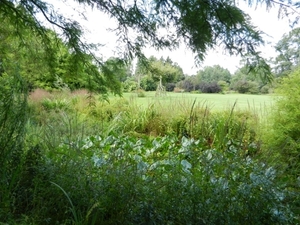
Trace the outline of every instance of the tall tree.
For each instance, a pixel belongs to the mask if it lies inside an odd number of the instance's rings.
[[[283,36],[276,45],[275,47],[278,54],[276,58],[275,59],[275,67],[274,69],[277,76],[283,76],[291,72],[295,66],[296,66],[300,64],[300,28],[295,28],[287,34],[283,35]]]
[[[173,84],[171,89],[175,88],[175,83],[179,82],[179,81],[184,79],[184,74],[182,69],[178,64],[174,62],[168,57],[166,59],[162,58],[158,59],[152,55],[148,60],[147,64],[143,64],[140,60],[137,64],[136,73],[136,77],[141,79],[142,83],[142,88],[146,90],[155,90],[158,82],[162,79],[162,84],[165,85]]]
[[[207,83],[215,82],[224,81],[228,83],[229,84],[231,79],[231,75],[228,69],[222,68],[222,67],[218,65],[213,65],[215,66],[207,66],[202,70],[198,71],[197,76],[201,83],[202,82],[209,82]]]
[[[72,89],[81,88],[89,88],[95,91],[101,91],[102,86],[96,85],[96,76],[91,76],[91,72],[99,73],[98,69],[93,63],[93,59],[89,54],[81,55],[86,58],[86,62],[78,61],[76,65],[74,63],[74,55],[70,50],[58,36],[55,32],[48,30],[45,31],[49,42],[46,50],[45,47],[40,37],[27,30],[22,30],[22,36],[18,35],[18,31],[12,22],[7,19],[0,16],[3,19],[0,25],[0,51],[1,73],[13,74],[17,69],[22,76],[27,82],[31,88],[44,88],[46,89],[59,88],[58,85]]]
[[[156,0],[151,1],[141,0],[136,1],[84,0],[72,0],[82,5],[96,8],[112,17],[116,19],[118,25],[115,31],[120,41],[124,43],[126,48],[125,57],[142,56],[143,47],[150,45],[158,49],[167,48],[175,48],[182,40],[196,55],[197,59],[202,60],[205,56],[205,52],[210,48],[217,45],[222,46],[232,54],[238,54],[250,59],[249,66],[267,66],[256,50],[257,46],[262,43],[260,33],[251,25],[249,17],[237,6],[233,0],[200,1]],[[41,36],[46,48],[50,40],[45,33],[46,28],[39,15],[43,15],[44,19],[59,30],[63,39],[74,54],[76,61],[86,61],[85,53],[91,53],[91,45],[87,44],[82,41],[83,30],[79,23],[73,19],[67,18],[57,13],[55,7],[46,1],[40,0],[26,0],[22,1],[14,0],[1,0],[0,11],[2,16],[9,19],[20,31],[25,28],[35,32]],[[270,7],[276,3],[273,0],[253,1],[248,0],[249,5],[259,3],[263,3]],[[283,0],[279,2],[280,6],[288,8],[293,6],[289,1],[285,5]],[[169,34],[162,37],[160,33],[161,29],[167,29]],[[95,58],[94,62],[100,66],[104,66],[100,59]],[[298,4],[293,5],[297,8]],[[107,76],[112,75],[108,72]],[[18,33],[22,36],[22,32]]]
[[[182,40],[196,55],[196,61],[203,60],[208,49],[217,46],[221,46],[231,54],[238,54],[247,59],[248,64],[251,68],[258,66],[266,68],[265,75],[269,75],[270,69],[256,49],[262,42],[261,33],[252,26],[249,18],[236,4],[234,0],[198,1],[156,0],[151,1],[143,0],[132,1],[90,0],[68,0],[84,6],[95,8],[113,18],[117,21],[117,29],[114,30],[120,42],[124,43],[125,51],[124,58],[143,57],[143,48],[150,45],[158,49],[168,48],[172,49],[177,47]],[[22,36],[22,30],[29,30],[39,36],[50,55],[49,38],[46,34],[45,20],[55,27],[72,53],[75,69],[78,61],[90,67],[86,54],[92,54],[92,46],[82,41],[83,29],[77,21],[58,14],[55,6],[43,0],[0,0],[0,13],[2,17],[12,21],[17,30],[17,34]],[[299,2],[264,0],[248,0],[248,5],[263,3],[269,8],[276,4],[281,5],[281,12],[287,12],[291,9],[299,7]],[[108,68],[102,70],[98,75],[92,67],[91,72],[94,76],[98,76],[97,80],[102,82],[102,85],[110,87],[110,83],[112,74]],[[94,57],[94,62],[100,69],[104,68],[102,60]],[[161,35],[161,29],[168,30],[167,35]],[[44,16],[42,20],[40,15]],[[110,88],[114,89],[114,85]]]

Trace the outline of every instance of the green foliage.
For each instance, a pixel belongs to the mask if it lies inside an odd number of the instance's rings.
[[[299,37],[300,33],[300,28],[295,28],[287,34],[283,35],[283,36],[280,41],[276,44],[275,48],[278,53],[278,55],[276,56],[274,64],[275,64],[275,72],[277,76],[285,76],[289,74],[295,67],[299,65],[300,55],[299,56],[300,48],[300,41]]]
[[[17,18],[9,20],[6,12],[1,11],[2,7],[0,10],[0,18],[2,22],[0,26],[0,30],[3,34],[0,38],[0,59],[2,70],[4,69],[3,64],[5,65],[5,72],[12,75],[16,61],[20,69],[20,73],[25,80],[29,83],[31,89],[42,88],[50,90],[54,89],[69,88],[72,90],[82,88],[87,88],[95,92],[100,92],[104,94],[109,90],[119,94],[121,90],[120,85],[120,71],[116,76],[116,67],[109,61],[100,65],[94,64],[95,57],[89,54],[82,52],[80,53],[75,51],[60,38],[58,34],[48,29],[40,27],[35,29],[29,25],[24,26],[22,25],[18,26],[14,23]],[[22,11],[25,9],[20,6],[15,10],[20,10],[24,13],[30,22],[34,23],[34,17]],[[11,8],[13,4],[9,3]]]
[[[141,85],[140,83],[141,88],[142,88],[146,91],[155,91],[157,88],[157,83],[159,82],[155,82],[153,78],[152,77],[147,75],[148,76],[143,76],[141,80]]]
[[[229,84],[226,82],[221,80],[220,82],[219,80],[217,84],[220,86],[222,93],[224,93],[228,91],[229,91]]]
[[[262,92],[261,89],[262,87],[267,85],[267,81],[266,80],[262,80],[260,76],[259,77],[259,73],[257,74],[250,73],[246,65],[235,72],[235,74],[233,75],[230,87],[231,89],[236,91],[240,93],[244,93],[257,94],[261,92]],[[266,92],[266,89],[262,91]]]
[[[213,65],[215,66],[207,66],[202,70],[198,71],[197,76],[200,82],[205,82],[210,83],[215,82],[224,81],[229,84],[231,80],[231,75],[228,69],[225,69],[218,65]]]
[[[300,149],[299,140],[300,131],[299,126],[299,120],[300,112],[299,107],[300,85],[300,70],[298,69],[285,78],[283,78],[281,83],[276,90],[276,93],[280,95],[277,98],[270,118],[271,124],[270,131],[266,135],[268,148],[272,150],[273,154],[272,160],[273,159],[278,157],[277,161],[283,168],[287,170],[289,175],[293,177],[294,179],[298,179],[299,175],[299,167],[300,169],[299,160]]]
[[[0,78],[0,220],[5,221],[14,214],[19,215],[21,209],[19,206],[19,201],[22,196],[22,192],[19,192],[20,184],[20,177],[23,166],[25,127],[27,119],[27,85],[20,76],[17,69],[12,76],[8,76],[5,72]]]
[[[259,92],[259,88],[257,83],[255,82],[243,80],[241,80],[237,82],[234,85],[233,90],[235,90],[239,92],[239,93],[243,93],[258,94]]]
[[[127,79],[126,80],[123,84],[123,91],[126,92],[131,92],[137,89],[137,82],[135,81],[131,78]]]
[[[185,138],[179,140],[172,137],[155,138],[155,139],[110,135],[104,138],[100,136],[91,136],[74,143],[75,146],[80,146],[80,152],[76,152],[71,145],[62,143],[55,150],[60,152],[59,156],[45,154],[47,161],[47,167],[40,172],[55,185],[51,185],[44,179],[36,187],[36,199],[43,199],[43,208],[35,208],[37,215],[42,216],[50,223],[81,224],[139,224],[143,222],[162,224],[215,224],[219,223],[232,224],[270,224],[293,224],[294,220],[289,208],[283,203],[288,193],[276,185],[276,172],[273,168],[257,162],[249,157],[244,157],[239,155],[240,150],[232,143],[227,143],[225,151],[218,151],[214,149],[207,148],[201,139],[197,140]]]
[[[217,82],[205,83],[207,82],[202,82],[199,84],[199,88],[202,93],[220,93],[222,89],[221,88],[218,84]]]
[[[184,91],[189,92],[197,90],[199,90],[199,81],[196,76],[188,76],[182,81],[178,82],[177,86],[182,89],[184,89]]]
[[[114,73],[114,77],[120,81],[120,82],[124,82],[127,78],[131,76],[131,68],[130,70],[131,64],[127,62],[127,63],[119,58],[111,57],[104,63],[104,66]]]
[[[272,164],[281,170],[284,174],[281,178],[286,184],[288,189],[294,191],[295,197],[288,200],[294,206],[298,216],[300,212],[299,195],[300,188],[299,177],[299,171],[300,167],[299,160],[300,150],[299,137],[300,133],[299,124],[300,112],[299,107],[300,85],[300,70],[296,69],[294,72],[282,79],[282,81],[275,90],[278,95],[268,121],[270,125],[266,127],[267,130],[264,134],[263,139],[265,144],[263,154],[270,164]]]
[[[141,89],[139,89],[135,92],[137,93],[137,97],[146,97],[145,91]]]
[[[258,126],[259,122],[258,117],[247,111],[239,111],[234,108],[228,111],[212,112],[205,103],[189,102],[180,102],[168,105],[163,102],[150,105],[146,108],[136,105],[132,100],[116,99],[109,103],[93,95],[93,104],[89,104],[88,93],[82,91],[78,93],[60,94],[54,93],[38,100],[34,95],[43,93],[33,93],[30,97],[30,120],[27,124],[26,151],[23,158],[22,169],[16,193],[20,193],[16,206],[22,216],[13,216],[7,222],[11,224],[44,224],[139,224],[144,222],[162,224],[254,224],[294,224],[296,220],[291,210],[296,199],[281,182],[279,184],[276,169],[256,159],[261,150]],[[67,108],[44,108],[44,99],[50,99],[51,104],[68,99]],[[278,173],[279,177],[285,174]]]
[[[64,110],[68,110],[69,106],[68,106],[69,104],[66,99],[60,99],[62,100],[56,99],[57,100],[44,99],[41,104],[45,110],[49,111],[53,110],[57,111]]]
[[[184,79],[184,76],[182,68],[176,63],[173,62],[169,57],[166,59],[162,58],[158,60],[158,59],[153,56],[151,56],[146,62],[139,60],[137,64],[136,72],[135,72],[137,77],[139,77],[141,84],[140,84],[143,89],[147,91],[155,91],[157,88],[157,84],[160,80],[160,77],[164,86],[171,83],[176,83],[179,81]]]

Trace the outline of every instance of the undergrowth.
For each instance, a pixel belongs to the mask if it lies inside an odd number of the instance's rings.
[[[9,224],[75,224],[79,225],[102,224],[295,224],[298,220],[290,204],[294,194],[293,190],[287,189],[278,177],[285,175],[260,159],[261,147],[259,117],[248,111],[241,111],[234,108],[221,112],[214,112],[203,103],[192,102],[188,104],[180,103],[166,106],[156,103],[143,108],[125,99],[109,102],[97,96],[82,92],[77,94],[57,93],[49,93],[41,98],[30,98],[29,107],[29,119],[23,118],[23,129],[14,130],[16,114],[11,114],[12,118],[1,115],[2,121],[8,121],[10,125],[7,129],[17,132],[10,141],[22,160],[10,176],[16,178],[10,187],[5,186],[7,181],[3,180],[0,187],[5,197],[0,199],[7,207],[1,207],[0,217],[3,222]],[[5,179],[4,171],[11,171],[6,163],[1,175]],[[12,94],[7,92],[7,99]],[[19,104],[16,97],[14,104]],[[1,107],[6,112],[9,108]]]

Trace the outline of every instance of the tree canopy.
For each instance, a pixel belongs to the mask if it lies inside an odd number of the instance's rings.
[[[131,59],[135,57],[143,58],[143,49],[149,45],[158,49],[174,49],[182,42],[195,53],[196,62],[203,61],[207,50],[219,45],[231,54],[241,55],[252,69],[258,67],[264,67],[264,75],[270,75],[270,68],[257,51],[257,47],[263,43],[261,33],[251,24],[250,17],[241,10],[234,0],[217,0],[213,1],[207,0],[200,1],[156,0],[149,1],[145,0],[126,1],[98,0],[68,0],[71,2],[75,2],[83,6],[94,8],[116,20],[118,25],[113,31],[117,36],[119,41],[125,45],[124,54],[124,59]],[[10,21],[15,30],[14,34],[23,39],[25,31],[30,32],[40,39],[51,60],[53,42],[49,37],[47,23],[55,27],[55,30],[70,52],[74,69],[80,61],[88,72],[96,77],[100,84],[118,92],[119,85],[112,85],[116,80],[112,71],[104,65],[102,59],[97,58],[91,51],[95,46],[83,41],[84,33],[80,23],[74,19],[59,15],[55,6],[44,0],[0,0],[0,11],[1,22],[4,18]],[[270,8],[278,3],[282,15],[292,13],[299,7],[300,2],[282,1],[278,2],[270,0],[245,0],[249,6],[263,4]],[[100,69],[101,73],[97,73],[94,67],[90,64],[91,60]],[[167,35],[162,35],[162,30],[166,31]]]
[[[225,69],[218,65],[213,65],[215,66],[207,66],[202,70],[198,71],[197,76],[201,82],[213,82],[224,81],[228,83],[230,83],[231,77],[229,70]]]
[[[167,87],[167,91],[173,91],[175,84],[179,81],[183,80],[185,77],[182,68],[175,62],[173,62],[168,56],[166,59],[162,58],[158,59],[152,55],[148,60],[147,64],[143,63],[143,60],[138,60],[136,67],[135,75],[142,88],[147,91],[152,91],[156,90],[158,84],[161,79],[163,85]]]
[[[300,28],[295,28],[287,34],[283,35],[283,36],[276,45],[275,48],[278,53],[277,57],[275,59],[275,72],[277,76],[281,76],[285,75],[289,73],[293,70],[293,68],[299,65],[300,61]]]

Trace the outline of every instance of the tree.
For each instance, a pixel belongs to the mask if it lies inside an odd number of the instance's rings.
[[[256,94],[260,92],[267,93],[270,87],[266,85],[269,83],[256,74],[250,73],[249,75],[249,71],[247,67],[243,66],[234,73],[231,80],[230,88],[241,93],[247,93]]]
[[[275,59],[275,67],[274,69],[277,76],[282,76],[286,75],[292,71],[300,62],[300,28],[295,28],[287,34],[283,35],[283,36],[280,41],[276,44],[275,48],[278,53],[279,53]]]
[[[207,66],[202,70],[198,71],[197,76],[200,81],[201,82],[205,82],[209,83],[223,81],[227,82],[229,84],[231,80],[231,75],[228,69],[225,69],[218,65],[213,65],[215,66]]]
[[[219,86],[217,82],[205,83],[207,82],[203,82],[199,84],[201,85],[200,86],[199,88],[202,93],[218,93],[222,91],[221,87]]]
[[[88,88],[91,90],[104,93],[108,90],[104,86],[117,90],[119,87],[115,88],[113,85],[117,86],[118,76],[110,76],[113,78],[117,78],[112,82],[108,83],[97,66],[93,62],[92,56],[87,54],[82,54],[81,58],[85,60],[78,61],[75,56],[55,32],[49,30],[45,30],[45,34],[48,39],[47,48],[45,48],[43,41],[38,35],[27,30],[22,30],[22,36],[18,35],[18,30],[11,21],[4,17],[0,14],[0,18],[4,19],[0,25],[0,51],[1,73],[13,74],[16,68],[22,76],[27,82],[30,88],[40,88],[49,89],[66,87],[72,90],[80,88]],[[111,63],[107,63],[102,64],[104,65],[102,69],[109,68],[110,71],[115,71],[116,67],[112,67]],[[103,85],[106,81],[107,85]]]
[[[195,75],[191,76],[186,76],[184,80],[177,83],[177,86],[187,92],[189,92],[193,91],[198,90],[200,89],[200,85],[199,81]]]
[[[204,59],[207,50],[215,46],[221,46],[231,54],[237,54],[247,59],[248,65],[252,68],[257,66],[264,67],[265,76],[271,71],[256,49],[263,42],[260,33],[251,25],[250,17],[243,12],[233,0],[199,1],[188,1],[166,0],[149,2],[143,1],[115,1],[105,0],[101,1],[95,0],[69,0],[84,6],[98,9],[116,20],[118,27],[114,30],[119,40],[124,45],[124,58],[143,57],[143,48],[150,45],[158,49],[168,48],[172,49],[177,47],[182,40],[195,54],[198,62]],[[24,30],[29,31],[40,37],[45,49],[51,50],[49,39],[46,33],[47,28],[46,23],[53,25],[72,54],[74,68],[76,68],[76,63],[81,61],[85,65],[89,65],[87,55],[92,55],[94,63],[99,69],[103,69],[103,61],[92,54],[93,46],[84,42],[82,37],[84,33],[82,27],[77,21],[58,14],[54,6],[44,0],[1,0],[0,11],[1,19],[6,18],[13,23],[17,30],[16,35],[22,36]],[[249,7],[262,2],[269,8],[277,4],[282,8],[281,12],[288,12],[300,6],[299,2],[283,1],[276,2],[271,0],[255,1],[248,0]],[[104,69],[100,73],[96,73],[92,67],[91,75],[98,76],[97,80],[102,85],[114,89],[115,85],[110,86],[112,79],[105,77],[114,76],[108,69]],[[167,35],[161,35],[161,30],[167,30]]]
[[[146,63],[142,61],[138,61],[136,69],[136,77],[140,80],[142,88],[147,91],[152,91],[156,90],[157,84],[160,80],[160,76],[162,79],[162,84],[169,87],[167,91],[172,91],[174,88],[174,84],[184,79],[184,75],[182,69],[178,64],[173,62],[168,56],[167,59],[162,58],[158,59],[152,55]]]
[[[50,71],[52,67],[48,64],[46,59],[47,57],[41,43],[39,39],[34,37],[34,35],[29,32],[23,31],[22,35],[23,37],[22,39],[16,35],[16,30],[11,22],[5,18],[0,16],[1,21],[0,26],[0,51],[1,73],[14,74],[17,69],[21,75],[26,78],[31,87],[35,85],[38,78],[48,78]]]

